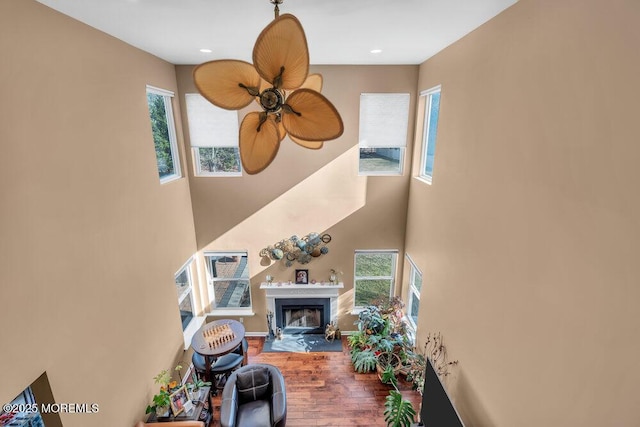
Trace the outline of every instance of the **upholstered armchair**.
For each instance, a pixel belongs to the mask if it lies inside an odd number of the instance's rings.
[[[239,368],[230,375],[223,390],[221,405],[221,427],[284,427],[286,422],[286,395],[284,379],[278,368],[267,364],[251,364]]]

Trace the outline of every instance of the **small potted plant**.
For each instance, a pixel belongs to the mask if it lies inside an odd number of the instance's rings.
[[[198,377],[194,372],[192,375],[192,383],[190,383],[191,399],[192,400],[199,400],[200,398],[200,392],[201,388],[208,386],[211,386],[211,382],[206,382],[199,378]]]

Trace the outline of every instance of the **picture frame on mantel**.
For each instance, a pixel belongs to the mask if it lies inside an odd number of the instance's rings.
[[[296,269],[295,272],[295,284],[307,285],[309,282],[308,270],[306,269]]]

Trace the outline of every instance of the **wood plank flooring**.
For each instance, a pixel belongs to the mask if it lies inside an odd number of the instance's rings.
[[[391,387],[381,383],[375,373],[361,374],[354,371],[350,361],[347,342],[343,336],[343,352],[303,353],[265,353],[261,351],[265,339],[249,337],[249,363],[267,363],[277,366],[282,372],[285,378],[287,397],[287,426],[352,426],[385,426],[384,417],[384,401]],[[404,397],[413,403],[414,409],[419,410],[420,395],[411,389],[410,385],[401,381],[399,387]],[[213,397],[214,411],[214,418],[209,427],[220,427],[220,395]]]

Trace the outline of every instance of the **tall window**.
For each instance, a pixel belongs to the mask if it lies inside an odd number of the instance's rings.
[[[441,91],[440,86],[436,87],[420,94],[424,98],[425,112],[423,130],[422,153],[422,158],[420,174],[421,178],[431,185],[433,173],[435,151],[440,102],[440,97]]]
[[[241,252],[219,253],[205,253],[211,279],[210,286],[213,290],[212,295],[212,309],[218,309],[223,308],[227,309],[251,307],[250,284],[248,266],[248,257],[246,252]]]
[[[185,98],[186,102],[190,140],[194,154],[195,174],[199,176],[241,176],[241,164],[239,154],[238,141],[239,135],[238,116],[237,112],[216,107],[199,94],[186,94]]]
[[[360,151],[359,160],[359,173],[365,175],[402,175],[404,153],[406,145],[409,111],[410,93],[363,93],[360,98],[359,147]]]
[[[167,182],[181,177],[176,134],[172,106],[172,101],[173,93],[160,89],[147,86],[147,99],[154,143],[158,170],[161,183]]]
[[[175,281],[183,332],[195,316],[195,312],[193,304],[193,285],[191,271],[193,262],[191,259],[186,265],[181,268],[175,276]]]
[[[354,300],[354,304],[355,308],[360,308],[369,305],[379,298],[388,298],[392,295],[395,278],[397,253],[396,251],[367,251],[361,250],[355,252],[355,264],[354,287],[355,291]]]
[[[416,327],[418,323],[418,316],[420,301],[420,294],[422,283],[422,274],[409,256],[406,257],[409,262],[410,271],[409,272],[409,291],[407,309],[407,314],[414,327]]]

